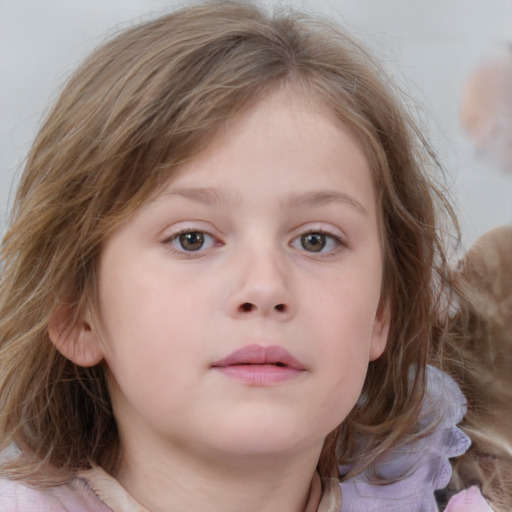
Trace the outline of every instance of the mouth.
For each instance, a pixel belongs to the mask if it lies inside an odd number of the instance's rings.
[[[306,370],[305,366],[285,349],[279,346],[263,346],[253,344],[241,348],[224,358],[213,363],[211,367],[229,377],[237,379],[247,384],[255,386],[264,386],[281,383],[297,377]]]

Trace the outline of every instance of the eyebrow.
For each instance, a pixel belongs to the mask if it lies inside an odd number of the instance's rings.
[[[292,193],[287,197],[283,203],[283,206],[290,208],[299,208],[303,206],[313,207],[317,207],[333,203],[340,203],[348,205],[365,215],[369,214],[362,204],[352,196],[343,192],[327,190],[318,190],[320,191],[296,192]]]
[[[352,196],[343,192],[327,190],[317,190],[319,191],[292,192],[281,202],[281,206],[286,209],[296,209],[302,207],[318,207],[333,203],[339,203],[348,205],[364,215],[368,215],[368,212],[362,204]],[[240,196],[229,190],[220,189],[213,187],[178,187],[169,189],[164,195],[167,196],[180,196],[193,201],[210,205],[216,205],[229,203],[234,204],[239,204],[243,201]]]
[[[229,203],[241,203],[241,198],[231,191],[219,189],[214,187],[200,187],[184,188],[178,187],[176,188],[172,188],[163,194],[166,196],[180,196],[199,203],[203,203],[211,205],[215,205]]]

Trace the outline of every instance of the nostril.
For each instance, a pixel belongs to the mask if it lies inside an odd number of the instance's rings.
[[[247,302],[243,303],[238,306],[238,311],[242,313],[247,313],[252,312],[256,310],[258,310],[258,308],[255,304]],[[272,310],[279,312],[283,312],[283,313],[288,311],[288,306],[285,304],[281,303],[274,306]]]
[[[249,312],[253,310],[254,306],[253,304],[249,303],[243,303],[243,304],[239,306],[240,311],[245,312]]]

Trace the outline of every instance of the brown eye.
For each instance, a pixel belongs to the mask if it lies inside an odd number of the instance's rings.
[[[182,233],[178,236],[178,240],[180,248],[186,251],[197,251],[204,247],[205,241],[205,234],[200,232],[185,232],[187,233]]]
[[[306,251],[313,252],[320,252],[325,248],[326,244],[326,235],[322,233],[308,233],[301,236],[300,239],[301,245]]]
[[[165,244],[170,246],[174,251],[182,254],[195,252],[200,253],[223,244],[212,235],[202,231],[184,230],[176,233],[164,240]]]
[[[345,247],[344,240],[339,236],[328,232],[318,231],[307,231],[292,240],[290,244],[293,248],[309,253],[315,253],[324,256],[333,256],[337,254],[339,250]]]

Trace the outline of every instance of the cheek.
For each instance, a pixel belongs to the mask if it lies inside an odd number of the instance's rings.
[[[365,344],[369,343],[373,330],[380,297],[381,273],[370,270],[366,272],[352,272],[340,273],[321,283],[316,283],[312,280],[308,285],[309,291],[308,305],[303,307],[310,316],[309,324],[323,334],[330,344],[329,348],[335,352],[340,348],[336,340],[340,340],[347,350],[360,351]]]
[[[114,332],[124,332],[130,338],[148,337],[160,332],[168,338],[174,334],[186,332],[195,325],[193,320],[200,305],[198,300],[204,296],[205,286],[197,280],[187,278],[185,273],[172,272],[163,257],[146,260],[140,266],[129,260],[125,263],[122,259],[117,263],[110,262],[110,271],[100,281],[100,309],[103,323]],[[182,326],[188,326],[188,329],[182,330]]]
[[[142,382],[147,390],[152,382],[155,389],[161,389],[171,376],[180,379],[191,359],[199,351],[197,344],[198,332],[205,327],[206,319],[202,323],[197,321],[198,304],[194,297],[200,293],[183,284],[183,289],[188,293],[182,293],[180,283],[172,287],[167,285],[168,281],[161,273],[141,270],[136,274],[128,274],[129,270],[125,269],[117,273],[111,273],[108,280],[104,280],[100,292],[101,330],[106,362],[117,380],[125,380],[128,386],[130,377],[139,386]],[[129,280],[124,278],[127,274],[132,276]]]
[[[314,397],[315,407],[315,423],[321,430],[320,435],[325,436],[344,421],[359,399],[366,375],[368,366],[368,357],[364,353],[353,351],[342,343],[338,345],[346,350],[335,352],[331,349],[328,353],[325,365],[322,369],[322,386],[319,393]]]
[[[204,352],[197,342],[198,323],[189,317],[193,309],[189,302],[179,301],[173,304],[156,301],[153,308],[147,301],[145,309],[128,307],[115,310],[121,320],[123,311],[126,315],[123,326],[114,321],[104,340],[106,346],[105,360],[110,370],[111,378],[114,382],[112,397],[115,409],[118,414],[126,415],[126,411],[135,411],[143,417],[152,418],[153,424],[165,426],[169,418],[184,414],[188,406],[186,398],[192,396],[204,365]],[[113,314],[112,321],[117,317]]]
[[[369,286],[363,286],[365,280],[353,274],[334,279],[323,288],[311,288],[318,293],[317,300],[311,300],[309,307],[308,329],[313,326],[308,335],[315,340],[315,361],[323,383],[322,390],[323,396],[318,396],[319,403],[324,404],[321,408],[326,417],[332,417],[336,426],[346,416],[357,400],[364,382],[369,362],[372,337],[374,330],[375,318],[380,296],[380,273],[375,273],[374,277],[367,281]]]

